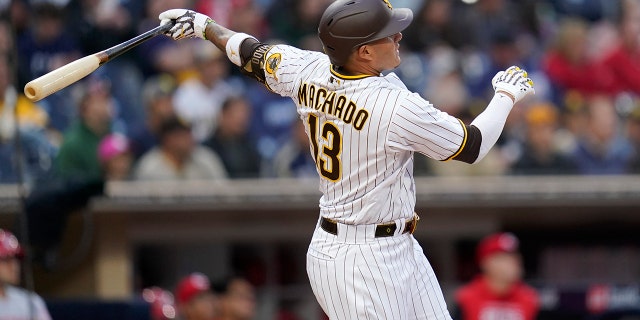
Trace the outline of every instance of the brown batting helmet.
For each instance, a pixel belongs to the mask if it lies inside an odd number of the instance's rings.
[[[362,45],[380,39],[390,36],[402,31],[411,23],[413,16],[412,10],[405,8],[394,9],[388,0],[337,0],[326,9],[320,21],[318,30],[325,52],[329,57],[332,64],[336,66],[344,66],[352,52]]]

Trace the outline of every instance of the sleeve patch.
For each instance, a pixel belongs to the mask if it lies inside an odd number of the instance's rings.
[[[282,56],[281,53],[272,53],[267,59],[265,65],[265,72],[271,76],[277,81],[278,81],[276,74],[278,68],[282,60]]]

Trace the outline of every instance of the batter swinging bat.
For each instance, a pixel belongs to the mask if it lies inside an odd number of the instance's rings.
[[[25,85],[24,92],[27,98],[34,102],[42,99],[64,88],[88,75],[102,65],[155,36],[163,33],[171,28],[174,25],[170,23],[155,28],[124,42],[102,51],[76,60],[54,70],[38,78],[31,81]]]

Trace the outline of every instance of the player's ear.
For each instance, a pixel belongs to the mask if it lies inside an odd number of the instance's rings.
[[[365,45],[360,46],[356,51],[357,58],[361,59],[362,60],[368,61],[372,60],[372,48],[369,46],[365,44]]]

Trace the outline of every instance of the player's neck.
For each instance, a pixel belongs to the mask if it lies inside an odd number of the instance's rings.
[[[352,61],[352,62],[344,66],[339,67],[338,70],[341,73],[348,76],[358,76],[362,75],[379,76],[381,72],[377,70],[370,65],[363,63],[358,62],[360,61]]]
[[[0,284],[0,299],[2,299],[6,297],[6,285],[1,283]]]
[[[504,281],[500,279],[493,279],[488,277],[486,278],[487,284],[488,286],[493,293],[500,296],[508,293],[511,288],[512,288],[513,284],[513,283],[508,281]]]

